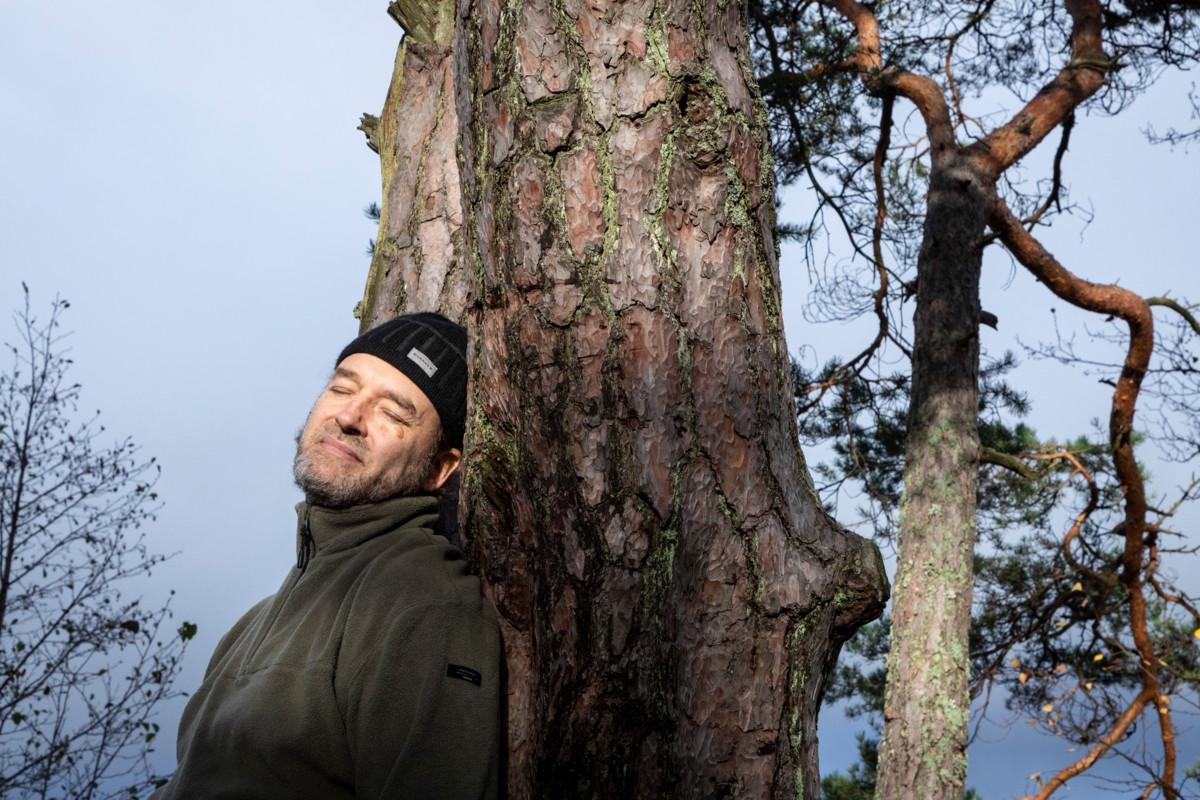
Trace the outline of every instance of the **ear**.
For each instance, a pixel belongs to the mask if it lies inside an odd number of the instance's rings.
[[[449,448],[438,452],[434,459],[429,472],[422,486],[427,492],[437,492],[449,478],[460,466],[462,453],[459,448]]]

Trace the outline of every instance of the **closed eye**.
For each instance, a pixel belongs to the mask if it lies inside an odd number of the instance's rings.
[[[383,408],[382,412],[388,420],[394,423],[405,425],[409,424],[407,420],[403,418],[400,414],[394,411]]]

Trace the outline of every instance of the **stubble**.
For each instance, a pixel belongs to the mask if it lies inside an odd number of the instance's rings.
[[[362,450],[341,436],[329,431],[317,431],[311,441],[304,441],[304,427],[296,435],[297,449],[293,464],[293,474],[296,484],[304,493],[307,501],[311,504],[333,509],[342,509],[357,505],[379,502],[397,497],[427,493],[421,485],[430,471],[438,451],[436,442],[428,451],[395,469],[379,473],[366,469],[363,464],[350,464],[320,450],[320,439],[324,436],[332,436],[359,454]]]

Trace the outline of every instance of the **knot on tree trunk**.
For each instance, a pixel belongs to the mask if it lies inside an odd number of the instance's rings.
[[[847,531],[845,537],[849,551],[843,561],[840,587],[834,598],[835,612],[832,623],[834,638],[843,641],[849,638],[857,629],[881,616],[890,595],[890,588],[884,563],[879,549],[872,541]]]

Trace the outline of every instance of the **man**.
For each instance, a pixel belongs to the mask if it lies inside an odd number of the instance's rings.
[[[202,685],[186,706],[180,725],[177,771],[154,800],[336,800],[340,798],[478,798],[498,795],[499,755],[500,642],[495,616],[457,550],[430,530],[437,518],[437,492],[459,465],[465,417],[466,331],[438,314],[424,313],[398,317],[359,337],[342,351],[335,370],[297,438],[294,477],[307,498],[298,508],[298,559],[279,591],[250,610],[218,644]]]

